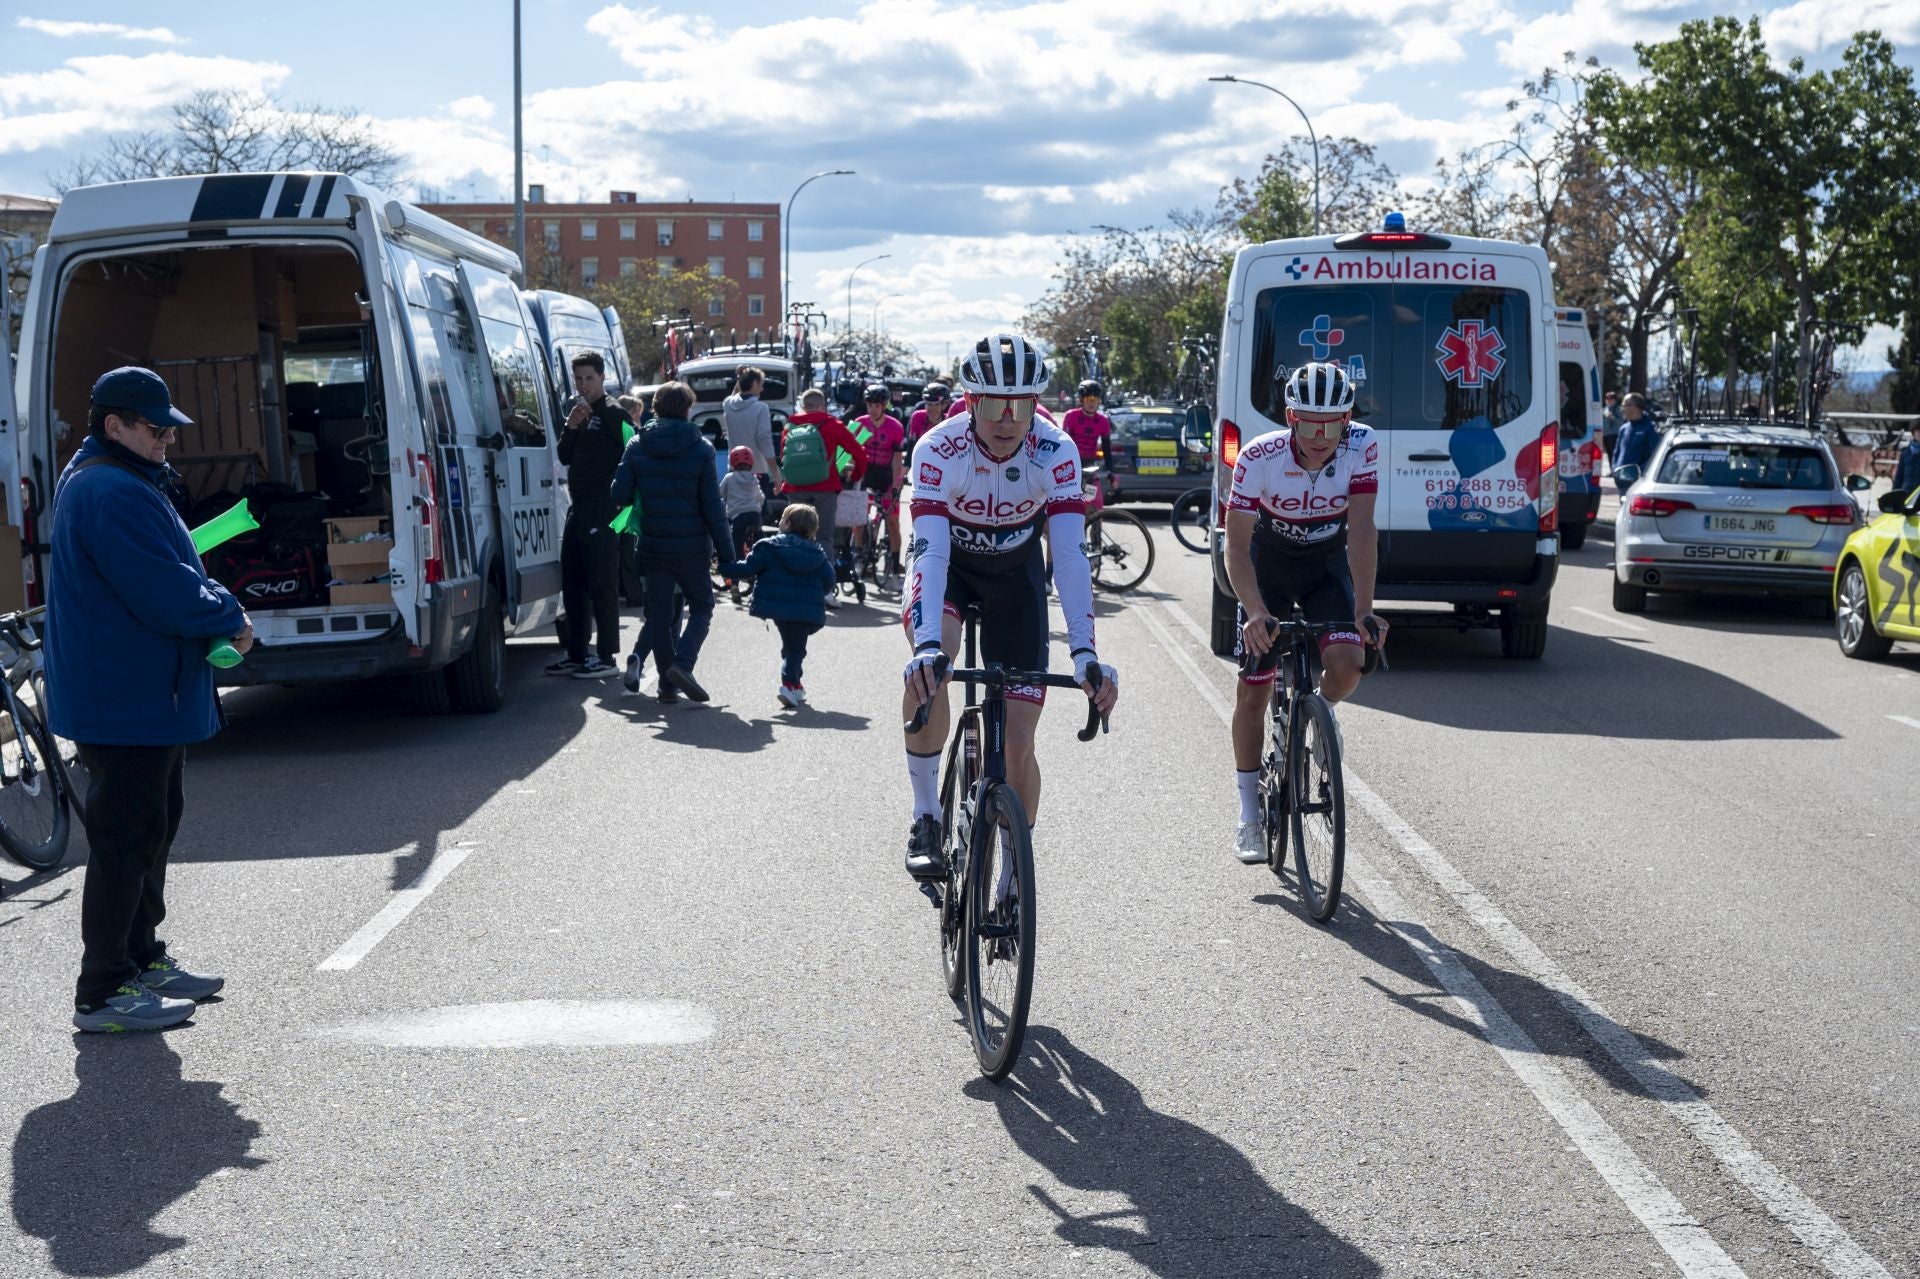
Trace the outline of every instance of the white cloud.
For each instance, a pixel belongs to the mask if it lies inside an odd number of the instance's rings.
[[[199,57],[169,52],[140,55],[104,55],[72,58],[52,70],[0,75],[0,152],[48,150],[70,145],[90,133],[148,126],[171,104],[200,89],[232,89],[259,94],[278,87],[292,72],[286,65],[219,57]]]
[[[491,120],[496,113],[495,104],[483,95],[469,95],[455,100],[447,105],[447,114],[458,120],[481,123]]]
[[[166,27],[138,28],[116,23],[40,19],[24,16],[17,19],[17,27],[57,38],[99,37],[173,45],[183,43],[182,39]]]
[[[1911,0],[1803,0],[1762,17],[1762,30],[1771,50],[1781,56],[1818,53],[1826,49],[1845,45],[1856,31],[1877,29],[1898,47],[1910,47],[1920,40],[1920,7]]]

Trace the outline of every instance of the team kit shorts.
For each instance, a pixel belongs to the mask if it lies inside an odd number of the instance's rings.
[[[943,612],[960,620],[969,606],[979,606],[979,660],[1014,670],[1046,672],[1049,643],[1045,565],[1037,549],[1020,563],[999,572],[972,571],[956,557],[949,562]],[[1044,704],[1045,686],[1008,685],[1008,699]],[[910,613],[903,613],[902,623],[910,641],[914,631]]]
[[[1319,636],[1320,652],[1338,643],[1364,648],[1364,639],[1353,626],[1355,619],[1355,597],[1344,543],[1334,554],[1301,556],[1269,552],[1263,555],[1257,543],[1252,554],[1256,580],[1262,599],[1270,613],[1279,618],[1287,618],[1297,603],[1308,621],[1315,623],[1346,623],[1348,628]],[[1239,662],[1242,682],[1258,685],[1272,682],[1287,651],[1278,644],[1257,660],[1244,651],[1245,608],[1237,609],[1235,656]]]
[[[893,486],[894,465],[890,457],[886,462],[875,462],[870,460],[862,479],[862,487],[870,492],[883,493],[888,492]]]

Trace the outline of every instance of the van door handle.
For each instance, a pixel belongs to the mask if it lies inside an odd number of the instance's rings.
[[[551,489],[554,485],[554,480],[550,477],[541,479],[541,487]]]
[[[1408,460],[1415,462],[1448,462],[1452,461],[1451,455],[1444,452],[1423,452],[1410,455]]]

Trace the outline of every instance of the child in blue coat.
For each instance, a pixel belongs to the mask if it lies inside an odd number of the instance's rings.
[[[820,523],[816,509],[804,503],[790,503],[782,512],[777,536],[758,540],[745,560],[736,567],[734,577],[757,579],[750,614],[773,622],[781,637],[783,661],[778,699],[789,709],[797,708],[807,702],[801,674],[809,638],[825,625],[826,597],[835,587],[835,571],[824,550],[814,540]]]

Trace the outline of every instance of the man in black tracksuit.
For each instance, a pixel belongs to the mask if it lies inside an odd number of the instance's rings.
[[[559,461],[567,466],[571,508],[563,534],[561,558],[563,604],[567,620],[567,657],[547,667],[548,673],[586,679],[604,678],[616,672],[620,620],[618,600],[619,539],[609,526],[618,514],[609,494],[612,477],[620,461],[630,421],[623,407],[606,395],[604,360],[599,353],[589,352],[573,357],[570,370],[581,401],[569,414],[558,444]],[[588,653],[588,637],[594,638],[596,652]]]

